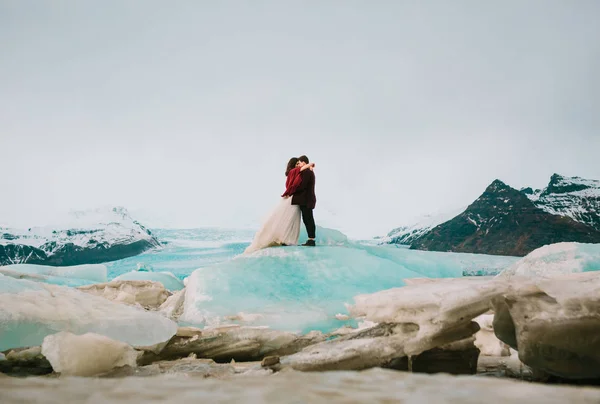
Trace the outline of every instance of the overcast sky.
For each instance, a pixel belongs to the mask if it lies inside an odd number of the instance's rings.
[[[600,2],[595,0],[459,1],[282,1],[83,1],[0,0],[0,222],[36,225],[51,221],[57,211],[112,205],[125,206],[142,219],[177,227],[220,226],[256,226],[283,193],[285,164],[292,155],[306,154],[317,163],[317,223],[338,228],[357,238],[381,234],[421,214],[448,210],[472,202],[496,177],[515,187],[544,187],[553,172],[600,179]]]

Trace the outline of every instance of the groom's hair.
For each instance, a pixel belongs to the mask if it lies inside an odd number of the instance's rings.
[[[309,164],[309,160],[307,156],[305,155],[303,155],[299,157],[298,160],[303,162],[307,164]]]

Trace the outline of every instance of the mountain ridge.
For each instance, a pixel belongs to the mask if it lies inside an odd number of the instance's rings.
[[[68,221],[60,225],[33,227],[22,229],[6,227],[0,227],[0,265],[4,265],[20,263],[39,264],[60,266],[101,263],[130,257],[161,245],[148,229],[131,217],[126,209],[121,207],[110,208],[71,212]]]
[[[542,190],[534,190],[530,188],[514,189],[498,179],[494,180],[479,197],[462,212],[451,219],[423,231],[413,229],[413,234],[420,234],[407,242],[400,238],[388,238],[387,243],[408,244],[414,249],[522,256],[543,245],[566,241],[572,241],[588,243],[600,243],[600,181],[583,179],[579,177],[569,177],[553,174],[547,187]]]

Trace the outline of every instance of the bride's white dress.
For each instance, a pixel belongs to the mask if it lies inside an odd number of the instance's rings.
[[[245,254],[254,252],[267,247],[282,245],[296,245],[298,242],[301,223],[301,212],[299,206],[292,204],[292,197],[288,198],[282,198],[280,202],[263,223],[261,229],[257,232],[251,245],[245,250]]]

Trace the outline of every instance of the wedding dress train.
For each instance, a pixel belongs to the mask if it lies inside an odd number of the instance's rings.
[[[283,198],[263,223],[261,229],[257,232],[251,245],[245,250],[245,254],[251,253],[264,248],[281,245],[296,245],[298,242],[301,223],[301,212],[299,206],[292,204],[292,197],[288,198]]]

